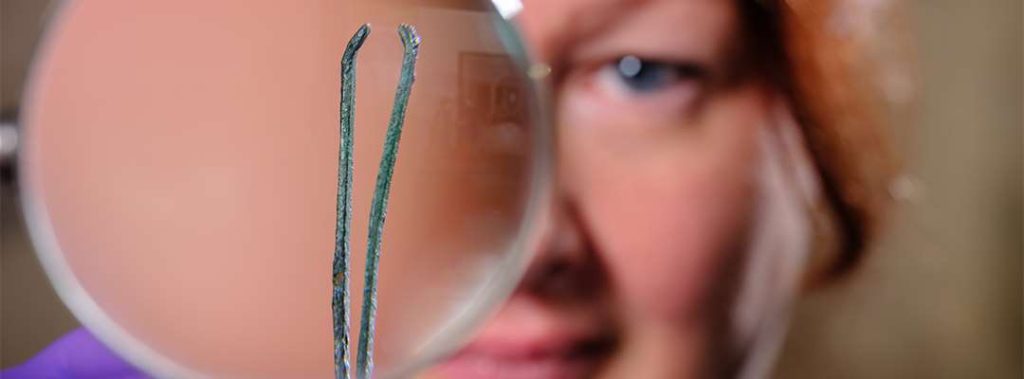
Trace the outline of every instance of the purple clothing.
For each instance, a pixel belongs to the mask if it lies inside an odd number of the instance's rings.
[[[149,377],[136,368],[127,363],[82,327],[69,333],[56,341],[30,360],[20,365],[0,371],[0,379],[55,379],[59,378],[92,379],[140,379]]]

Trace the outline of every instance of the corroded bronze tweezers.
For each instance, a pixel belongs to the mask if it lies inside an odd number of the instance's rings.
[[[415,75],[415,66],[421,41],[420,37],[412,26],[403,23],[397,30],[404,49],[402,68],[387,131],[370,213],[363,301],[356,365],[356,378],[369,378],[373,370],[373,351],[377,301],[376,297],[382,234],[387,211],[389,192],[407,107]],[[356,55],[370,33],[369,24],[363,24],[349,41],[341,61],[341,82],[340,126],[341,142],[339,151],[337,213],[334,260],[332,273],[333,281],[332,301],[335,373],[337,379],[346,379],[350,378],[349,349],[349,278],[352,176],[353,166],[353,129],[355,98]]]

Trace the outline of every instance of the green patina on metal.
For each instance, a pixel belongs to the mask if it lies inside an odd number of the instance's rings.
[[[393,172],[407,107],[415,75],[415,65],[418,55],[421,38],[413,27],[403,23],[397,30],[404,48],[402,67],[380,164],[370,213],[363,301],[357,362],[357,370],[361,378],[369,378],[373,370],[373,354],[377,301],[376,297],[382,236]]]
[[[356,378],[370,378],[373,371],[373,355],[377,300],[377,287],[383,228],[386,216],[389,194],[400,140],[411,90],[415,77],[415,66],[418,55],[421,38],[412,26],[403,23],[397,30],[404,49],[402,67],[388,127],[371,206],[368,237],[364,290],[356,365]],[[340,111],[341,146],[339,152],[339,171],[337,217],[333,271],[333,282],[332,307],[334,323],[334,353],[336,379],[349,379],[349,312],[350,298],[348,290],[351,212],[353,130],[355,91],[355,56],[370,32],[369,25],[363,24],[349,42],[342,59],[342,85]]]
[[[349,379],[349,311],[350,305],[349,286],[350,238],[352,209],[351,205],[353,161],[353,127],[355,100],[356,55],[370,33],[370,28],[367,23],[359,28],[346,47],[341,62],[340,136],[341,142],[339,148],[336,231],[332,273],[333,279],[332,302],[334,347],[335,375],[337,379]]]

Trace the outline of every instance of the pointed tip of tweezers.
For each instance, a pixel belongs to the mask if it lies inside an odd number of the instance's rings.
[[[421,44],[422,40],[415,27],[405,23],[401,23],[398,29],[398,32],[403,44],[406,48],[416,48]]]
[[[348,48],[352,50],[358,50],[363,44],[371,31],[371,25],[368,23],[363,23],[357,30],[353,36],[350,40],[348,44]]]

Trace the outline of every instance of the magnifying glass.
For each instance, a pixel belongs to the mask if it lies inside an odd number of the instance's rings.
[[[345,44],[362,23],[372,24],[374,33],[359,50],[354,116],[351,257],[352,325],[358,325],[371,199],[402,62],[402,45],[395,31],[402,22],[415,26],[422,40],[391,187],[379,272],[374,376],[404,377],[457,347],[478,322],[511,291],[524,270],[544,220],[550,180],[551,130],[545,116],[543,95],[513,28],[505,22],[515,6],[470,0],[134,1],[68,1],[61,6],[35,62],[22,115],[24,134],[19,170],[30,231],[44,266],[59,295],[86,327],[136,366],[160,377],[332,377],[334,373],[331,296],[338,182],[340,61]]]

